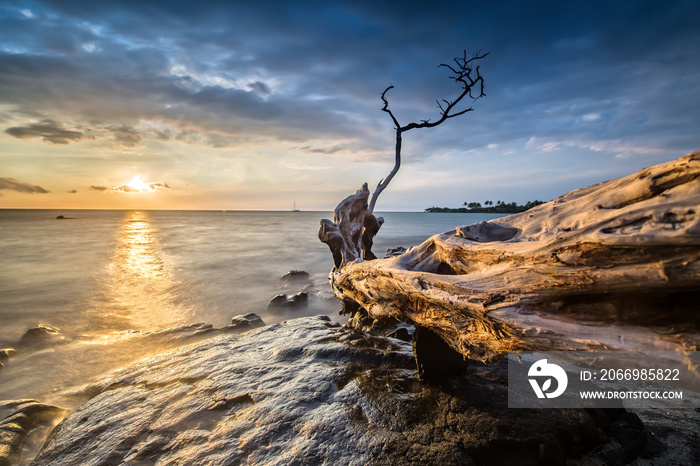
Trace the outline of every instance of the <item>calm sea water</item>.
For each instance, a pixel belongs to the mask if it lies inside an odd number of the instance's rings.
[[[148,332],[206,321],[217,327],[228,325],[233,316],[255,311],[267,324],[305,315],[326,314],[337,320],[340,306],[331,293],[326,279],[333,262],[329,250],[317,237],[320,218],[332,218],[332,212],[108,211],[0,210],[0,348],[15,348],[27,329],[43,323],[60,329],[64,343],[39,350],[21,350],[0,369],[0,399],[37,398],[48,400],[65,388],[83,384],[106,371],[177,344],[177,338]],[[462,225],[498,217],[490,214],[384,213],[385,223],[375,240],[374,252],[380,255],[388,248],[417,245],[431,235]],[[308,308],[286,312],[267,310],[267,304],[278,293],[297,293],[303,288],[311,294]],[[286,285],[282,277],[293,268],[310,273],[311,283]],[[59,221],[58,214],[69,218]]]

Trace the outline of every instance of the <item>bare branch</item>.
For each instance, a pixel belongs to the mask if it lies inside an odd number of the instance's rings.
[[[391,117],[397,129],[400,128],[400,125],[395,117],[392,112],[388,108],[388,101],[385,96],[386,94],[389,90],[394,88],[394,85],[389,85],[391,86],[387,87],[381,95],[381,98],[384,103],[384,105],[382,109],[382,111],[387,112]]]
[[[437,67],[444,67],[450,70],[452,74],[449,78],[460,84],[462,89],[461,93],[452,101],[442,99],[443,104],[436,100],[440,113],[440,118],[432,122],[428,119],[421,119],[419,123],[412,122],[402,127],[390,109],[386,95],[389,90],[394,88],[393,84],[387,87],[381,95],[383,103],[382,111],[389,114],[395,126],[396,133],[395,164],[388,176],[380,181],[372,196],[368,209],[369,213],[373,212],[378,196],[386,187],[400,168],[401,158],[402,132],[417,128],[431,128],[439,125],[448,119],[462,115],[473,110],[472,107],[460,110],[455,109],[466,96],[474,100],[484,96],[484,81],[478,65],[474,70],[472,63],[485,58],[489,53],[476,52],[471,58],[467,58],[466,50],[464,50],[463,56],[454,58],[454,65],[441,64]]]

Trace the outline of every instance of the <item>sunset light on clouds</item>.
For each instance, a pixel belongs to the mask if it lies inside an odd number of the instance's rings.
[[[0,208],[247,209],[288,210],[292,198],[302,210],[329,210],[367,180],[371,190],[393,165],[393,124],[381,110],[380,93],[393,84],[390,102],[401,123],[437,118],[436,100],[453,97],[455,87],[439,64],[480,49],[491,53],[481,66],[487,96],[474,103],[475,111],[432,130],[418,130],[404,137],[404,167],[382,197],[378,210],[422,210],[430,205],[457,206],[468,200],[501,199],[505,201],[549,200],[572,189],[624,175],[700,148],[700,31],[700,5],[693,1],[485,2],[403,2],[400,8],[388,2],[112,2],[10,0],[0,3]]]

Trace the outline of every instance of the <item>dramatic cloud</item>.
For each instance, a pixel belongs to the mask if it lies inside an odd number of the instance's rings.
[[[36,123],[30,124],[26,126],[12,127],[6,129],[6,133],[20,139],[25,139],[37,137],[41,138],[43,141],[54,144],[68,144],[72,141],[77,141],[83,138],[83,134],[79,132],[64,129],[61,125],[49,119]]]
[[[432,130],[414,130],[404,135],[404,166],[444,161],[456,187],[460,174],[489,159],[481,168],[500,174],[513,169],[514,161],[527,167],[546,166],[560,174],[568,170],[600,176],[599,166],[610,166],[609,176],[620,175],[700,148],[700,59],[700,3],[683,0],[670,0],[662,4],[648,0],[449,2],[404,1],[401,5],[371,0],[344,2],[238,2],[207,0],[197,3],[160,1],[128,2],[73,0],[8,0],[0,3],[0,130],[27,147],[40,141],[93,152],[95,175],[110,169],[122,174],[126,165],[135,172],[149,163],[159,173],[215,191],[228,189],[232,176],[255,192],[285,182],[290,190],[308,191],[309,179],[289,178],[273,168],[360,164],[374,176],[378,167],[393,163],[393,122],[381,109],[380,92],[394,84],[388,100],[401,124],[440,117],[435,100],[454,98],[459,89],[439,65],[464,52],[490,51],[481,66],[487,97],[474,103],[475,111]],[[447,193],[444,182],[426,184],[425,192]],[[543,176],[532,185],[557,184]],[[416,174],[412,181],[422,185],[428,181]],[[576,178],[570,188],[587,181]],[[56,158],[63,147],[53,147]]]
[[[41,193],[43,194],[51,192],[38,185],[31,185],[31,184],[19,181],[13,178],[4,178],[0,177],[0,190],[12,190],[23,193]]]

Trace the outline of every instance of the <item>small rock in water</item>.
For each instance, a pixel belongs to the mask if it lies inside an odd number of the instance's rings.
[[[310,282],[310,275],[306,271],[298,270],[291,270],[281,278],[285,285],[301,283],[306,283]]]
[[[52,344],[54,344],[64,340],[64,337],[60,335],[59,329],[46,325],[41,324],[36,327],[31,328],[22,336],[19,342],[19,346],[26,347],[31,347],[42,348]]]
[[[231,327],[245,331],[255,328],[262,327],[266,325],[262,319],[258,315],[254,313],[250,313],[243,315],[239,315],[232,318],[232,323]]]
[[[0,362],[6,362],[9,358],[11,356],[15,354],[17,352],[13,349],[9,348],[4,348],[6,349],[0,349]]]
[[[297,309],[308,306],[308,292],[301,292],[296,294],[289,296],[285,294],[280,294],[274,297],[270,302],[268,306],[268,310],[273,309]]]

